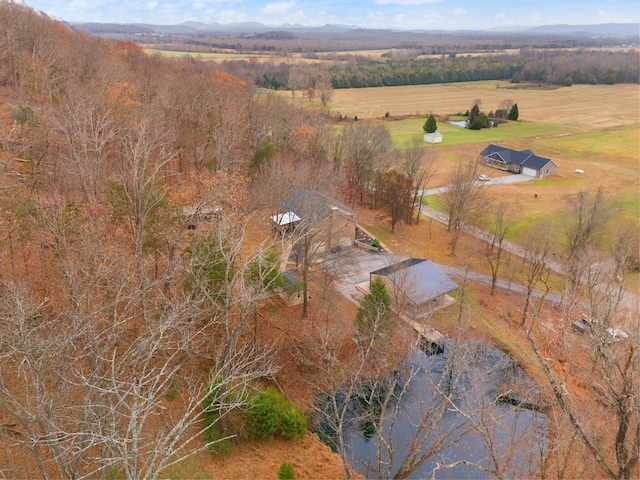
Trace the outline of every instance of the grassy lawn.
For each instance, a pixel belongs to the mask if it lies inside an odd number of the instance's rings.
[[[483,129],[476,131],[467,129],[453,125],[437,122],[438,130],[443,136],[443,143],[430,145],[437,149],[456,145],[485,144],[500,142],[516,137],[521,138],[553,137],[564,135],[570,135],[578,132],[577,127],[558,125],[549,125],[537,123],[517,122],[510,122],[495,128]],[[411,145],[415,139],[422,140],[424,136],[423,126],[426,119],[420,118],[413,118],[386,123],[391,133],[394,144],[397,148],[405,148]]]
[[[604,157],[616,158],[616,162],[633,160],[633,166],[637,173],[640,138],[640,130],[637,125],[604,130],[596,130],[584,133],[578,133],[573,135],[538,138],[532,140],[532,149],[537,148],[553,152],[570,152],[573,159],[587,162],[601,162]]]

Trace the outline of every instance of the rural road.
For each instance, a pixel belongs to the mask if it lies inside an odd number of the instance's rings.
[[[535,178],[526,175],[518,174],[503,176],[492,178],[488,181],[484,181],[476,180],[477,185],[486,185],[503,184],[524,182],[527,181],[532,180]],[[434,195],[444,193],[450,186],[444,186],[437,188],[419,191],[423,196]]]

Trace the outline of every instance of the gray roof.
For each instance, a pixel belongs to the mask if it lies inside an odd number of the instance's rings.
[[[440,270],[436,264],[428,260],[412,258],[403,261],[387,267],[371,272],[371,275],[377,275],[386,276],[392,280],[395,285],[402,289],[403,293],[416,305],[432,300],[442,295],[457,289],[458,285],[451,280],[447,275]]]
[[[308,219],[311,217],[321,220],[330,216],[333,210],[337,210],[341,215],[355,220],[355,212],[344,204],[316,190],[299,189],[284,199],[280,205],[283,211],[289,211],[293,212],[302,219]]]
[[[553,160],[535,155],[531,150],[526,150],[518,151],[492,144],[488,145],[480,154],[485,157],[499,157],[506,164],[514,164],[538,170],[542,170],[549,162],[555,163]]]
[[[289,294],[302,290],[301,283],[292,273],[284,271],[286,272],[280,272],[284,280],[284,284],[282,288]]]

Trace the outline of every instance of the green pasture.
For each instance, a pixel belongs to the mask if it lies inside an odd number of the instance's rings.
[[[578,133],[578,129],[572,126],[558,125],[549,125],[536,123],[510,122],[493,128],[477,130],[472,130],[445,123],[437,122],[438,131],[443,135],[443,142],[439,144],[433,144],[433,147],[464,145],[478,143],[488,144],[502,141],[513,138],[555,137],[561,135],[569,135]],[[397,148],[405,148],[411,145],[414,139],[422,140],[425,134],[423,128],[426,118],[412,118],[386,123],[387,127],[391,133],[394,144]]]
[[[532,150],[538,147],[545,150],[570,153],[572,159],[587,162],[591,161],[597,163],[601,162],[604,156],[614,158],[619,163],[621,159],[632,159],[634,164],[634,170],[638,172],[638,160],[640,153],[640,130],[637,125],[633,125],[614,129],[598,130],[570,135],[539,138],[532,139]]]

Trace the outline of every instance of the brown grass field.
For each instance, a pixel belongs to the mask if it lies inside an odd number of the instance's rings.
[[[603,85],[577,85],[557,89],[531,88],[521,88],[504,81],[482,81],[461,83],[334,90],[331,109],[347,117],[357,116],[361,119],[382,118],[388,111],[392,116],[439,114],[452,114],[470,109],[476,99],[481,99],[481,110],[495,110],[503,100],[512,99],[518,104],[521,121],[551,124],[563,124],[576,125],[589,130],[640,123],[640,89],[635,84]]]

